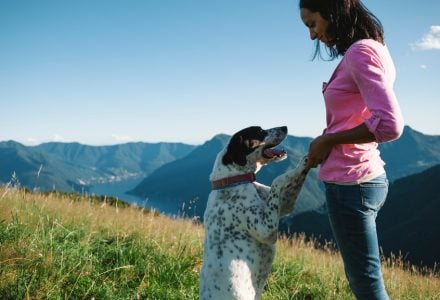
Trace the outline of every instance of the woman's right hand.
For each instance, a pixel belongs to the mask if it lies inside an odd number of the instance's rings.
[[[317,167],[320,164],[328,157],[333,146],[331,142],[330,136],[326,134],[322,134],[324,135],[319,136],[312,141],[309,147],[308,158],[307,164],[306,167],[308,169]]]

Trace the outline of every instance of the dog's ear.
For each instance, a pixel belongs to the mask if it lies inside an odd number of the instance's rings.
[[[243,137],[241,136],[233,136],[230,141],[228,145],[227,150],[222,159],[223,164],[226,165],[233,163],[235,163],[241,166],[247,165],[246,164],[247,160],[246,159],[247,151],[244,151]]]
[[[261,141],[254,139],[246,139],[242,136],[234,136],[229,143],[225,154],[222,159],[223,164],[226,165],[233,163],[235,163],[241,166],[245,166],[247,162],[246,156],[255,150],[261,143]]]
[[[251,153],[259,146],[260,146],[265,137],[267,133],[261,127],[257,126],[253,126],[244,129],[240,131],[233,135],[228,145],[227,150],[222,159],[223,164],[226,165],[233,163],[235,163],[241,166],[245,166],[247,162],[246,156]]]

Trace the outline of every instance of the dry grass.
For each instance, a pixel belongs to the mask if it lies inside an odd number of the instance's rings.
[[[198,284],[197,279],[202,260],[203,238],[204,233],[201,225],[188,220],[168,218],[159,214],[134,207],[123,207],[122,203],[113,205],[102,203],[95,203],[89,199],[60,194],[31,194],[23,190],[7,189],[0,189],[0,224],[7,224],[1,228],[13,229],[13,224],[18,224],[17,230],[26,230],[22,238],[12,241],[0,240],[0,296],[3,290],[13,285],[24,291],[19,295],[26,295],[32,298],[45,298],[48,294],[56,298],[72,296],[81,284],[87,285],[81,291],[89,295],[106,295],[107,291],[97,290],[98,277],[107,279],[113,294],[118,286],[126,286],[125,298],[148,296],[154,294],[150,299],[162,299],[163,295],[171,299],[196,299]],[[292,239],[280,238],[277,245],[277,256],[263,299],[353,299],[346,284],[342,262],[338,254],[331,245],[319,246],[313,241],[307,241],[302,235]],[[400,258],[385,260],[383,270],[387,288],[392,299],[440,299],[440,278],[432,272],[421,272],[413,268],[408,270]],[[124,252],[118,248],[107,250],[117,252],[121,263],[110,268],[97,270],[96,262],[73,265],[68,269],[63,263],[69,253],[57,251],[65,241],[76,235],[80,255],[97,240],[115,239],[118,247],[133,239],[133,247]],[[153,268],[149,265],[145,266],[127,262],[120,256],[127,255],[139,256],[144,254],[142,247],[149,247],[167,260],[176,259],[161,270],[151,270],[145,273],[134,273],[134,269]],[[50,274],[34,272],[42,275],[30,277],[24,281],[20,280],[21,268],[36,269],[35,264],[42,264],[45,268],[52,269]],[[161,291],[161,280],[167,280],[166,275],[175,272],[177,277],[191,276],[179,282],[166,283]],[[68,274],[78,272],[72,286],[65,286]],[[182,269],[176,270],[173,265],[180,260],[184,261]],[[62,241],[56,238],[58,232],[64,232]],[[181,296],[169,296],[176,293],[170,286],[178,290]],[[161,277],[151,278],[160,271],[165,274]],[[117,273],[112,278],[109,273]],[[151,289],[156,281],[156,288]],[[165,263],[158,261],[158,265]],[[135,286],[129,285],[135,282]]]

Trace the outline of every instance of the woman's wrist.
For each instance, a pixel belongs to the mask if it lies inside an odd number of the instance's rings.
[[[323,135],[322,136],[322,142],[329,146],[329,147],[333,147],[334,145],[339,144],[338,139],[338,133],[327,133]]]

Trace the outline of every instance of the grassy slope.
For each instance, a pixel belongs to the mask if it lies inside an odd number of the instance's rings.
[[[98,203],[89,198],[83,198],[73,195],[50,195],[30,194],[20,190],[0,189],[0,299],[57,299],[61,298],[90,299],[197,299],[199,271],[202,263],[203,241],[203,227],[188,220],[172,220],[158,214],[131,207],[123,207],[122,203],[114,205]],[[263,299],[353,299],[346,283],[340,258],[337,253],[328,249],[316,250],[313,244],[300,237],[292,240],[280,239],[277,246],[277,255]],[[387,288],[392,299],[440,299],[440,278],[430,274],[423,276],[414,271],[404,271],[399,260],[387,261],[384,271]]]

